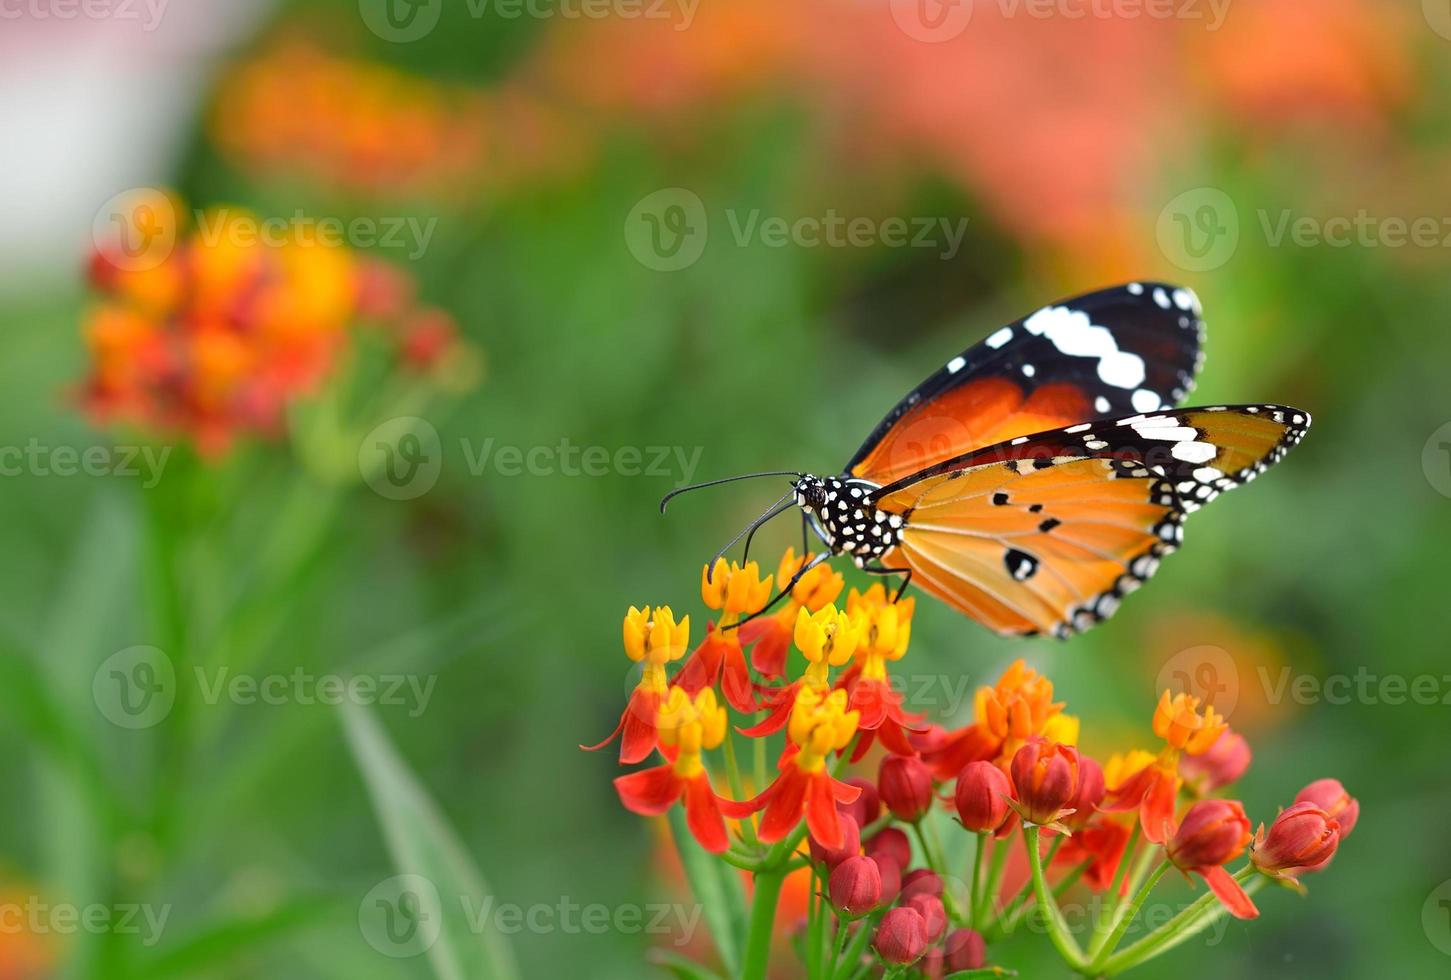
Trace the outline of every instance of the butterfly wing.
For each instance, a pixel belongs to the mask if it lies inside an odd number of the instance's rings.
[[[872,503],[903,516],[905,525],[898,549],[882,558],[883,564],[910,567],[915,583],[1001,634],[1051,633],[1063,638],[1109,617],[1124,596],[1153,575],[1161,559],[1181,542],[1183,517],[1227,490],[1249,481],[1299,443],[1311,423],[1307,412],[1282,406],[1252,405],[1197,408],[1081,424],[1017,439],[948,460],[872,492]]]
[[[1179,404],[1192,388],[1202,358],[1200,304],[1192,291],[1163,283],[1143,282],[1109,288],[1049,305],[1004,327],[956,357],[907,395],[872,432],[845,468],[845,473],[883,485],[973,450],[1074,423],[1160,410]]]

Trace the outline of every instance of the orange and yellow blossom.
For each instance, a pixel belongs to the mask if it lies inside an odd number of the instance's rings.
[[[718,558],[714,565],[702,567],[701,597],[708,607],[721,612],[718,621],[708,627],[707,636],[686,662],[675,682],[691,694],[720,683],[727,702],[738,711],[751,712],[757,710],[750,676],[736,625],[743,614],[755,613],[765,605],[772,593],[773,576],[761,577],[757,562],[747,562],[744,566]]]
[[[626,655],[632,660],[643,665],[643,672],[614,731],[601,742],[591,746],[580,746],[588,750],[596,750],[608,744],[617,736],[622,736],[620,762],[627,765],[643,761],[664,738],[656,723],[668,690],[666,664],[682,658],[689,645],[690,619],[688,614],[677,623],[670,606],[649,607],[639,608],[631,606],[623,621],[622,634]]]
[[[714,690],[706,688],[693,698],[677,687],[671,689],[657,716],[656,724],[662,749],[672,760],[658,766],[616,778],[614,783],[623,805],[633,812],[649,816],[664,814],[677,800],[684,800],[687,826],[703,847],[714,854],[727,849],[729,841],[722,813],[722,801],[715,794],[702,758],[702,752],[719,747],[726,736],[727,716],[725,708],[719,705]]]
[[[1143,759],[1148,753],[1137,753],[1132,761],[1139,764],[1137,769],[1129,768],[1131,762],[1110,760],[1111,776],[1106,768],[1106,781],[1111,788],[1103,809],[1112,812],[1137,811],[1145,838],[1154,843],[1163,843],[1176,832],[1175,804],[1182,781],[1178,768],[1181,754],[1198,755],[1208,751],[1228,726],[1210,705],[1199,711],[1199,698],[1186,694],[1173,695],[1166,689],[1162,694],[1153,716],[1153,731],[1167,743],[1158,755]]]
[[[846,613],[839,611],[834,604],[829,604],[811,614],[803,607],[798,610],[793,635],[796,645],[807,661],[807,666],[802,676],[787,686],[767,689],[764,704],[769,710],[766,718],[756,725],[740,731],[748,737],[762,737],[775,733],[785,726],[795,705],[798,692],[804,685],[823,695],[830,687],[830,668],[842,666],[850,661],[858,645],[860,633]]]
[[[992,760],[1005,769],[1015,753],[1031,738],[1044,734],[1049,723],[1062,712],[1063,703],[1053,701],[1052,681],[1026,665],[1025,661],[1018,659],[1006,669],[995,685],[978,688],[974,702],[975,722],[956,731],[947,733],[922,752],[938,779],[951,780],[970,761]]]
[[[860,728],[864,734],[853,755],[853,762],[864,756],[877,737],[892,754],[917,755],[906,734],[922,719],[918,716],[910,715],[902,709],[902,696],[892,689],[887,664],[902,659],[909,645],[915,600],[888,601],[885,586],[877,582],[863,594],[854,589],[848,595],[847,608],[862,637],[856,653],[856,664],[841,681],[850,694],[850,707],[861,712]]]
[[[784,675],[794,625],[800,610],[814,613],[835,602],[844,586],[843,576],[824,562],[805,572],[791,589],[782,609],[771,615],[755,619],[741,627],[741,644],[751,647],[751,666],[766,678],[778,678]],[[777,569],[775,581],[785,586],[814,556],[808,553],[798,557],[793,548],[787,548]]]
[[[824,848],[839,848],[844,840],[836,804],[854,802],[862,790],[834,778],[826,766],[829,754],[845,749],[856,733],[861,713],[847,708],[847,692],[840,690],[826,692],[804,685],[798,690],[787,728],[789,743],[779,763],[780,775],[762,794],[747,803],[727,807],[728,816],[745,816],[764,809],[758,837],[769,844],[786,838],[798,825],[804,815],[812,837]]]

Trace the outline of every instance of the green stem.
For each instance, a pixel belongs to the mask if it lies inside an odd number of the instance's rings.
[[[976,845],[970,880],[970,913],[972,924],[976,925],[985,921],[982,908],[983,897],[982,876],[984,851],[990,836],[985,832],[976,832]]]
[[[983,933],[988,942],[997,942],[1014,931],[1025,907],[1032,899],[1031,883],[1026,883],[1010,901],[999,916],[988,924],[987,930]],[[1059,898],[1083,876],[1093,859],[1087,859],[1075,867],[1052,887],[1054,898]],[[1063,839],[1060,835],[1050,849],[1046,864],[1050,867],[1060,845]]]
[[[822,976],[828,979],[834,977],[849,939],[849,922],[840,915],[834,913],[835,929],[834,938],[825,970]]]
[[[734,746],[734,733],[727,732],[723,745],[728,781],[735,800],[746,800]],[[755,844],[757,840],[753,816],[739,822],[743,839],[749,844]]]
[[[983,917],[974,924],[980,933],[998,909],[1000,887],[1006,864],[1011,848],[1011,838],[994,842],[991,862],[988,877],[982,895],[981,908]]]
[[[848,980],[859,968],[862,957],[873,931],[868,921],[863,921],[855,936],[851,940],[844,953],[838,960],[833,980]]]
[[[1028,823],[1024,828],[1024,836],[1032,877],[1034,892],[1038,903],[1044,912],[1050,938],[1062,958],[1075,970],[1080,970],[1084,962],[1083,954],[1069,930],[1055,899],[1047,886],[1039,845],[1040,827]]]
[[[741,976],[742,980],[764,980],[768,963],[776,909],[785,874],[779,870],[758,872],[754,877],[754,888]]]
[[[940,855],[940,851],[929,843],[927,831],[923,829],[924,819],[917,822],[912,825],[929,867],[943,881],[943,900],[945,912],[954,923],[966,922],[957,906],[956,900],[947,887],[945,865]]]
[[[1104,964],[1114,952],[1148,895],[1172,866],[1172,862],[1164,859],[1148,876],[1126,907],[1122,907],[1116,918],[1115,926],[1102,947],[1093,957],[1089,967],[1090,972],[1101,970]]]
[[[1104,976],[1113,976],[1168,951],[1196,935],[1227,911],[1218,901],[1213,892],[1206,892],[1164,924],[1137,942],[1109,957],[1101,968]],[[1235,875],[1248,894],[1252,894],[1264,885],[1265,877],[1256,873],[1252,864],[1248,864]]]
[[[1134,861],[1134,853],[1139,842],[1141,833],[1141,823],[1136,819],[1129,838],[1109,889],[1104,894],[1103,904],[1095,921],[1088,946],[1088,954],[1090,958],[1096,957],[1105,942],[1115,922],[1114,914],[1119,901],[1120,891],[1125,877]]]

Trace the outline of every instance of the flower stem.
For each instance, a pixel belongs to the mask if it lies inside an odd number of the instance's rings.
[[[739,801],[746,799],[734,745],[734,734],[728,731],[723,741],[723,746],[728,782],[734,798]],[[742,838],[749,844],[754,845],[757,841],[754,823],[754,816],[739,821]]]
[[[1040,827],[1033,825],[1024,825],[1024,836],[1032,877],[1032,882],[1037,902],[1044,911],[1050,938],[1062,958],[1075,970],[1080,970],[1084,962],[1083,954],[1069,930],[1055,899],[1047,886],[1039,846]]]
[[[1102,966],[1102,975],[1113,976],[1166,952],[1197,934],[1227,911],[1212,892],[1206,892],[1164,924],[1137,942],[1109,957]],[[1252,864],[1248,864],[1235,875],[1248,894],[1252,894],[1261,887],[1265,879],[1263,875],[1256,875]]]
[[[768,963],[776,909],[785,874],[781,870],[759,871],[754,877],[754,888],[741,976],[742,980],[764,980]]]
[[[843,956],[839,958],[833,980],[848,980],[857,973],[861,966],[862,957],[873,931],[869,920],[864,920],[857,932],[845,949]]]
[[[970,915],[971,923],[975,926],[984,921],[982,906],[983,900],[982,876],[984,852],[990,839],[988,834],[984,832],[976,832],[976,845],[970,881]]]
[[[945,866],[939,851],[929,843],[928,832],[924,829],[925,817],[912,824],[913,830],[918,840],[929,868],[943,880],[943,891],[942,898],[947,915],[955,924],[967,921],[957,907],[956,899],[946,886],[946,875]]]
[[[1116,949],[1123,936],[1149,894],[1172,865],[1171,861],[1163,860],[1149,875],[1127,906],[1120,906],[1117,911],[1115,925],[1102,947],[1093,957],[1089,967],[1090,974],[1099,971]]]
[[[980,905],[982,918],[975,922],[975,927],[980,933],[998,909],[1000,887],[1006,864],[1011,848],[1011,839],[994,841],[991,863],[987,879],[982,893]]]
[[[1140,840],[1141,826],[1140,821],[1136,820],[1120,860],[1110,887],[1104,894],[1103,904],[1096,918],[1088,947],[1088,957],[1095,958],[1105,943],[1115,921],[1114,917],[1124,879],[1134,860],[1134,853]]]

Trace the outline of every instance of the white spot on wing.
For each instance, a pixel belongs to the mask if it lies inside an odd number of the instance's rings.
[[[1131,397],[1132,406],[1135,410],[1142,413],[1157,411],[1163,404],[1158,394],[1148,389],[1136,389]]]
[[[1013,331],[1011,327],[1002,327],[987,338],[986,342],[987,346],[994,349],[998,349],[1008,342],[1013,337]]]
[[[961,356],[956,356],[946,366],[948,372],[954,374],[961,370],[966,364],[965,358]]]
[[[1134,388],[1145,379],[1145,365],[1141,357],[1118,349],[1112,333],[1105,327],[1094,325],[1086,313],[1060,306],[1042,308],[1026,319],[1022,325],[1031,333],[1047,337],[1061,353],[1071,356],[1099,358],[1098,375],[1105,383],[1122,388]]]
[[[1183,441],[1175,444],[1171,449],[1171,453],[1175,458],[1185,462],[1200,464],[1207,463],[1217,455],[1217,448],[1211,443],[1195,441]]]

